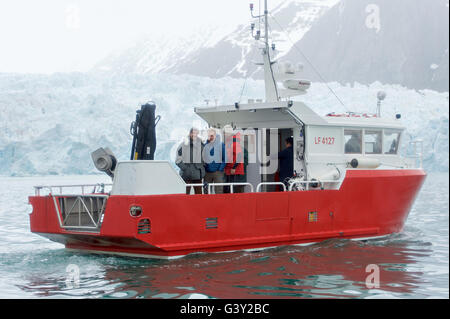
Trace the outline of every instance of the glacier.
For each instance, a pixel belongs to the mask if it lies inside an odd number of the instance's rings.
[[[89,154],[99,147],[110,147],[120,161],[129,159],[132,138],[129,132],[130,123],[134,120],[136,110],[144,103],[151,100],[157,104],[157,113],[163,117],[157,127],[157,144],[156,159],[173,160],[175,147],[192,125],[205,126],[193,111],[195,107],[204,106],[209,99],[209,104],[226,104],[264,97],[264,84],[261,80],[226,78],[214,79],[189,75],[151,74],[146,75],[132,74],[112,75],[92,72],[88,73],[57,73],[49,75],[0,73],[0,175],[11,176],[76,174],[88,174],[97,173]],[[322,116],[333,111],[337,113],[348,111],[376,113],[376,93],[381,90],[387,91],[387,98],[382,105],[382,116],[394,117],[399,112],[407,129],[403,142],[402,154],[411,155],[412,150],[409,142],[420,137],[424,142],[424,166],[427,171],[449,171],[449,121],[448,92],[441,93],[429,90],[413,90],[397,85],[386,85],[376,82],[369,85],[355,84],[344,85],[333,82],[328,84],[314,83],[307,94],[296,98],[306,103]],[[345,106],[341,105],[329,88],[340,98]]]

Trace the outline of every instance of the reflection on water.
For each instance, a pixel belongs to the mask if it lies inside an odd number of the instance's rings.
[[[190,297],[194,293],[213,298],[320,298],[324,297],[347,298],[363,298],[375,296],[390,297],[407,297],[414,294],[417,287],[423,283],[423,273],[417,264],[419,259],[429,257],[432,253],[429,243],[421,243],[412,250],[401,235],[394,235],[387,239],[370,241],[331,240],[306,247],[290,246],[250,253],[240,252],[221,254],[194,254],[182,259],[170,261],[144,260],[136,258],[109,257],[88,255],[74,256],[63,250],[55,250],[52,257],[44,252],[35,256],[35,262],[40,259],[52,260],[51,269],[44,271],[44,275],[31,273],[25,277],[26,283],[19,286],[23,291],[32,293],[36,296],[73,297],[83,296],[113,298],[171,298]],[[80,268],[80,288],[66,289],[66,273],[61,271],[69,264],[77,264]],[[365,283],[368,274],[365,267],[370,264],[377,264],[380,268],[380,289],[368,290]]]
[[[194,254],[178,260],[166,261],[131,258],[73,254],[65,251],[60,244],[51,243],[28,232],[28,221],[18,220],[4,213],[4,202],[0,201],[0,219],[2,223],[0,237],[0,276],[4,279],[0,285],[0,297],[101,298],[332,298],[424,298],[431,297],[448,298],[448,175],[433,176],[433,183],[428,179],[411,213],[404,232],[381,239],[364,241],[330,240],[308,246],[288,246],[256,252],[241,252],[214,254]],[[366,288],[366,266],[376,264],[380,270],[380,287],[373,289]],[[79,281],[76,286],[67,284],[67,265],[76,265],[79,269]],[[30,208],[22,203],[14,207],[22,218],[20,212]],[[23,191],[25,182],[16,187]],[[16,195],[12,187],[11,196]]]

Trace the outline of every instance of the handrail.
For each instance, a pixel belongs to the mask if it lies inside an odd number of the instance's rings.
[[[286,190],[286,185],[284,183],[280,182],[262,182],[257,185],[256,192],[260,192],[260,190],[262,186],[273,185],[278,185],[283,186],[283,189],[284,193],[287,189]]]
[[[423,168],[423,155],[424,151],[423,140],[421,139],[417,139],[419,140],[414,140],[409,143],[411,145],[413,145],[414,149],[414,155],[408,157],[411,157],[409,158],[419,159],[419,168]],[[418,143],[420,147],[420,149],[418,152],[417,147]]]
[[[40,196],[40,192],[42,189],[46,189],[50,191],[50,193],[54,193],[53,192],[54,187],[59,189],[60,196],[62,193],[63,188],[81,188],[81,191],[84,196],[85,192],[85,187],[94,187],[93,193],[97,192],[96,191],[97,187],[102,187],[100,188],[101,192],[99,193],[104,193],[104,189],[108,186],[108,187],[113,185],[111,183],[107,184],[103,183],[99,183],[95,184],[86,184],[66,185],[44,185],[34,186],[36,196]]]
[[[207,184],[208,189],[208,193],[211,194],[211,190],[212,186],[213,188],[217,186],[230,186],[230,192],[233,193],[234,193],[234,186],[250,186],[250,189],[253,194],[254,190],[254,189],[252,184],[248,183],[209,183]],[[186,187],[203,187],[206,185],[205,184],[201,184],[199,183],[197,184],[186,184]]]
[[[249,183],[210,183],[212,184],[208,184],[208,192],[210,195],[211,191],[211,185],[212,187],[221,186],[230,186],[230,192],[233,193],[234,193],[234,186],[250,186],[250,192],[253,193],[254,191],[253,185]]]

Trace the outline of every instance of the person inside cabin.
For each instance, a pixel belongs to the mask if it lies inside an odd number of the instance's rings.
[[[204,179],[205,183],[224,183],[224,171],[226,163],[226,159],[225,144],[221,141],[220,134],[217,134],[216,130],[211,127],[208,131],[208,139],[204,147],[203,154],[203,158],[205,165],[206,174]],[[213,188],[216,194],[220,194],[223,193],[223,186],[216,186]]]
[[[233,134],[233,128],[229,125],[224,126],[225,146],[226,154],[225,179],[225,183],[244,183],[246,178],[245,179],[244,160],[244,153],[241,146],[241,138],[240,133]],[[235,193],[244,193],[244,187],[234,186],[232,191]],[[224,193],[231,193],[231,190],[229,186],[224,186]]]
[[[199,132],[195,127],[190,130],[189,136],[177,147],[175,164],[180,168],[180,175],[187,184],[202,184],[202,180],[205,175],[205,169],[202,154],[204,146],[201,140],[198,136]],[[195,194],[202,194],[202,186],[194,186],[194,190]],[[191,186],[186,186],[186,194],[190,194],[191,190]]]
[[[280,182],[283,182],[286,186],[288,181],[294,174],[294,170],[293,147],[293,139],[292,137],[288,137],[285,141],[286,147],[284,150],[278,153],[279,167],[279,176]]]
[[[244,174],[243,176],[239,176],[240,183],[246,183],[247,181],[247,175],[248,157],[248,151],[244,144],[243,148],[244,160],[243,167],[244,165]],[[239,193],[244,193],[245,191],[245,185],[234,186],[234,192]]]
[[[353,154],[357,154],[361,153],[361,136],[358,131],[355,131],[351,133],[351,138],[346,142],[345,147],[345,153]]]
[[[395,138],[392,142],[390,147],[389,152],[386,153],[388,154],[396,154],[397,150],[397,141]]]

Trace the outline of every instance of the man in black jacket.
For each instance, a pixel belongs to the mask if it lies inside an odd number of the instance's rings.
[[[179,146],[177,150],[175,163],[180,169],[180,175],[187,184],[202,184],[205,173],[205,169],[202,155],[204,146],[201,140],[198,136],[199,132],[197,128],[191,128],[189,135]],[[202,186],[194,186],[194,190],[195,194],[202,194]],[[186,194],[190,194],[191,190],[191,186],[186,186]]]
[[[294,167],[293,158],[293,137],[289,137],[285,140],[286,144],[286,148],[282,151],[278,153],[279,167],[279,176],[280,182],[284,182],[287,186],[287,180],[293,176]]]

